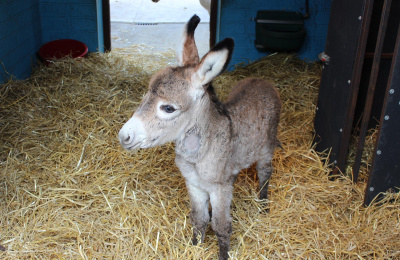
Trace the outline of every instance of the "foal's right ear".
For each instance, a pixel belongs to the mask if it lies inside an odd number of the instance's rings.
[[[178,55],[179,66],[183,66],[191,64],[198,64],[199,62],[199,58],[197,46],[196,47],[194,36],[195,30],[200,21],[200,19],[197,15],[193,15],[191,19],[186,23],[183,34],[183,40],[179,50],[178,51]]]
[[[224,71],[227,67],[231,59],[232,53],[233,53],[234,43],[233,39],[229,38],[226,38],[214,46],[202,59],[196,68],[196,72],[193,76],[192,80],[198,83],[193,85],[201,84],[201,87],[205,85]]]

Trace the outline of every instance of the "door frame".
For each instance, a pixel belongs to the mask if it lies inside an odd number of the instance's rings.
[[[102,0],[102,20],[103,36],[104,48],[104,52],[108,52],[112,50],[111,37],[111,29],[110,6],[110,0]],[[219,7],[221,0],[211,0],[210,21],[210,48],[215,45],[217,37],[217,33],[218,13]]]

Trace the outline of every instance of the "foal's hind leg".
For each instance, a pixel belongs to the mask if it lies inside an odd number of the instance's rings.
[[[226,185],[216,185],[214,190],[210,195],[210,200],[212,208],[212,217],[211,222],[212,228],[216,235],[218,239],[219,251],[219,260],[225,260],[229,259],[230,238],[232,233],[232,219],[230,213],[230,209],[232,198],[233,187],[230,183]]]
[[[260,190],[259,197],[261,200],[269,198],[268,197],[268,189],[269,181],[273,171],[272,162],[271,163],[274,150],[275,147],[269,147],[269,149],[265,149],[264,152],[265,152],[263,157],[257,162],[257,172],[259,180],[259,184]]]

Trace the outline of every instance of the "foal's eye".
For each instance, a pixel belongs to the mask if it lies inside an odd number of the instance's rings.
[[[163,105],[159,108],[162,110],[167,113],[172,113],[176,111],[176,110],[173,106],[169,105]]]

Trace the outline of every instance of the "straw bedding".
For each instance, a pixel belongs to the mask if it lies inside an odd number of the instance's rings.
[[[190,206],[184,181],[174,163],[174,146],[170,144],[152,149],[127,152],[120,147],[117,136],[119,129],[131,115],[145,92],[150,75],[156,69],[170,63],[174,58],[172,53],[157,54],[158,59],[153,59],[137,46],[138,52],[127,60],[122,50],[104,54],[91,54],[87,59],[79,61],[67,60],[56,63],[49,67],[37,67],[31,78],[24,81],[11,81],[1,86],[0,121],[0,245],[0,259],[216,259],[218,248],[215,235],[211,230],[207,232],[205,243],[199,246],[191,246]],[[320,76],[320,67],[297,59],[290,55],[279,54],[267,57],[258,62],[238,67],[234,71],[221,75],[213,84],[222,100],[236,81],[249,76],[257,76],[273,81],[281,93],[283,110],[278,136],[283,148],[276,151],[274,162],[275,171],[271,179],[269,201],[270,213],[265,213],[263,204],[257,199],[258,185],[254,167],[242,171],[235,186],[232,208],[233,230],[230,255],[234,259],[400,259],[400,201],[398,192],[385,194],[383,202],[363,207],[365,180],[355,185],[346,174],[332,181],[328,179],[329,164],[323,160],[324,156],[315,152],[312,146],[314,113]],[[368,168],[368,157],[362,165],[364,173]]]

